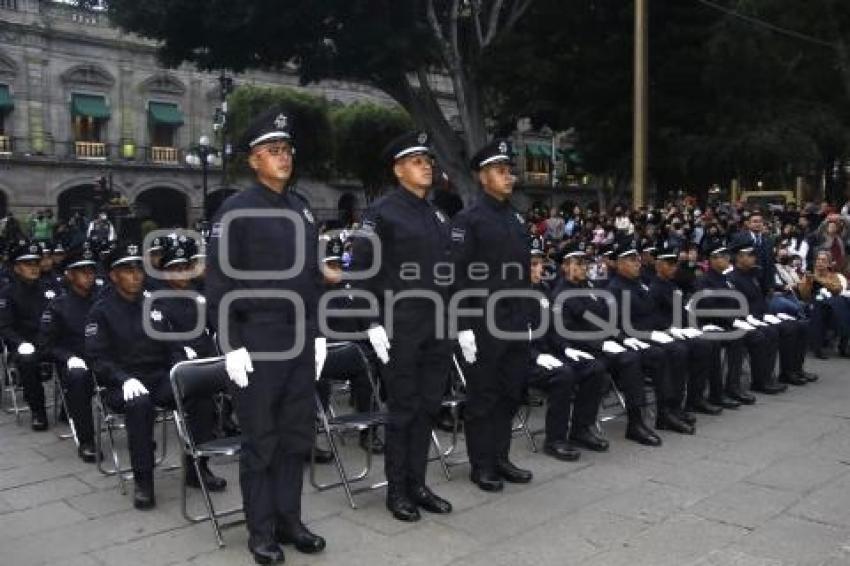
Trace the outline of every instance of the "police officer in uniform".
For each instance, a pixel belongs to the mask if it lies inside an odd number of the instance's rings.
[[[40,349],[49,353],[57,365],[71,420],[79,442],[78,455],[84,462],[94,462],[96,458],[91,402],[94,391],[92,377],[85,359],[85,329],[87,317],[95,301],[97,293],[94,283],[96,259],[94,253],[88,248],[78,248],[68,253],[60,266],[64,273],[66,291],[49,303],[42,316],[39,340]]]
[[[155,340],[145,332],[142,259],[138,244],[124,243],[116,246],[108,257],[109,276],[114,287],[91,308],[85,328],[86,359],[90,361],[99,383],[107,388],[105,401],[115,410],[124,413],[135,486],[134,505],[137,509],[149,509],[155,505],[153,474],[153,431],[156,407],[171,407],[175,403],[168,374],[173,364],[187,358],[177,342]],[[197,442],[202,443],[212,438],[215,407],[211,399],[194,399],[187,406],[190,431]],[[226,485],[225,480],[214,476],[203,461],[200,468],[210,491],[222,491]],[[162,311],[152,307],[149,314],[151,327],[161,332],[167,332],[168,326]],[[200,485],[192,467],[188,467],[186,485],[196,487]]]
[[[678,370],[686,368],[688,356],[687,347],[662,330],[664,322],[660,320],[655,302],[649,291],[649,287],[640,281],[640,260],[639,251],[632,240],[624,240],[617,243],[614,253],[617,268],[606,289],[613,294],[619,309],[618,323],[621,331],[631,335],[636,331],[649,334],[649,344],[634,336],[624,339],[623,343],[629,347],[642,350],[641,357],[644,370],[653,381],[658,406],[656,428],[691,435],[695,432],[695,420],[691,414],[683,410],[686,373]]]
[[[379,274],[362,282],[360,286],[378,300],[381,318],[371,320],[367,335],[379,359],[385,364],[382,373],[386,387],[389,421],[386,426],[385,471],[388,483],[386,504],[393,516],[400,521],[419,521],[419,509],[440,514],[451,513],[452,505],[434,493],[425,483],[431,433],[438,416],[449,370],[451,345],[438,330],[445,330],[448,284],[442,284],[437,275],[441,265],[450,265],[450,230],[448,217],[427,200],[433,181],[433,160],[428,133],[410,132],[392,140],[384,150],[385,159],[391,167],[398,187],[373,203],[363,216],[362,227],[380,241],[381,257],[375,257],[374,237],[365,235],[355,239],[352,251],[352,272],[362,272],[374,263],[379,265]],[[385,291],[404,296],[390,304],[384,301]],[[392,322],[389,334],[385,325]]]
[[[9,258],[12,264],[12,279],[0,291],[0,336],[4,341],[18,370],[22,383],[24,398],[30,409],[32,430],[43,431],[47,429],[48,425],[40,364],[44,353],[36,350],[40,319],[47,302],[57,295],[52,288],[43,286],[39,265],[41,258],[41,249],[37,244],[22,239],[12,250]]]
[[[236,410],[244,438],[240,462],[240,480],[249,536],[249,549],[258,563],[275,563],[284,561],[283,544],[293,544],[300,552],[312,553],[324,550],[326,540],[308,530],[301,521],[301,498],[304,465],[315,439],[315,381],[327,354],[326,341],[318,337],[316,308],[323,278],[318,263],[318,237],[316,221],[307,201],[295,191],[292,181],[295,150],[290,119],[282,109],[271,108],[254,119],[246,130],[241,146],[256,177],[252,187],[230,197],[220,208],[212,226],[206,277],[206,294],[210,325],[217,331],[220,345],[226,356],[228,374],[233,381]],[[262,293],[292,292],[289,298],[267,298]],[[233,298],[233,291],[248,294],[225,307],[222,302]],[[236,268],[240,274],[227,273]]]
[[[679,266],[679,251],[676,247],[667,246],[657,251],[654,271],[649,284],[650,294],[655,300],[660,328],[668,329],[669,333],[683,342],[687,350],[687,363],[688,381],[686,407],[691,411],[709,415],[719,415],[723,408],[736,409],[741,403],[724,395],[719,342],[704,338],[701,330],[688,327],[688,314],[685,308],[686,299],[684,290],[677,285],[676,278]],[[710,401],[705,399],[705,388],[710,385]]]
[[[545,391],[547,395],[545,429],[544,453],[562,461],[576,461],[581,453],[574,447],[579,446],[597,452],[608,451],[609,444],[607,440],[597,435],[594,431],[600,403],[608,387],[608,379],[604,365],[587,352],[566,346],[556,338],[555,325],[550,325],[548,331],[542,336],[531,341],[531,368],[528,385]],[[531,255],[531,273],[530,278],[532,289],[541,293],[539,300],[531,299],[532,303],[529,307],[529,331],[538,329],[544,316],[548,316],[551,311],[550,288],[543,278],[543,242],[538,236],[530,239]],[[570,411],[573,406],[571,424]]]
[[[551,301],[554,317],[562,316],[563,328],[576,333],[585,333],[586,339],[561,337],[556,331],[555,335],[560,341],[560,350],[564,350],[571,343],[605,363],[607,369],[622,392],[627,413],[626,439],[648,446],[661,446],[662,440],[644,421],[642,410],[647,403],[644,387],[644,375],[642,367],[642,353],[623,346],[622,341],[626,337],[619,332],[603,337],[589,337],[594,333],[599,333],[602,329],[588,318],[588,314],[603,320],[610,319],[609,307],[601,293],[594,293],[595,285],[588,280],[587,256],[580,245],[573,244],[562,248],[560,262],[562,275],[552,291]],[[579,294],[579,290],[586,291]]]
[[[733,241],[731,246],[735,256],[735,268],[727,275],[734,287],[746,297],[750,314],[745,319],[748,324],[760,328],[768,335],[768,339],[779,344],[780,373],[778,382],[794,385],[804,385],[810,381],[815,381],[818,377],[804,372],[803,368],[808,340],[808,325],[806,321],[794,319],[787,314],[780,318],[769,313],[761,276],[756,266],[757,261],[756,250],[750,238],[746,235],[742,235]]]
[[[483,294],[460,303],[461,308],[480,309],[481,315],[460,318],[458,338],[466,365],[467,401],[464,414],[467,449],[471,465],[471,480],[484,491],[500,491],[504,482],[527,483],[532,480],[532,472],[515,466],[509,458],[513,419],[521,402],[528,372],[529,344],[527,339],[506,340],[496,337],[485,321],[486,298],[499,290],[515,293],[499,301],[495,309],[493,322],[499,330],[527,334],[528,300],[530,264],[524,218],[510,204],[515,178],[512,172],[512,149],[509,141],[497,139],[479,150],[470,161],[483,189],[475,202],[457,214],[453,219],[452,236],[459,290],[478,290]],[[478,277],[470,277],[470,267],[487,266]]]
[[[718,332],[732,330],[746,330],[745,334],[735,339],[724,337],[722,342],[727,352],[727,370],[724,389],[727,396],[745,405],[753,404],[756,400],[754,396],[742,389],[741,376],[744,352],[749,351],[753,390],[768,394],[777,394],[786,390],[788,386],[775,382],[773,374],[777,353],[777,344],[770,341],[763,331],[752,326],[742,320],[716,316],[700,316],[699,321],[701,329],[706,332]],[[723,296],[720,291],[727,294],[736,290],[727,275],[730,265],[730,251],[724,242],[718,240],[711,243],[707,250],[709,262],[709,269],[697,282],[697,290],[704,295],[699,301],[691,301],[689,305],[692,310],[733,310],[739,308],[739,301],[729,296]]]

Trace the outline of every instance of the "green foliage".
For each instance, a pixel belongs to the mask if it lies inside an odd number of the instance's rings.
[[[388,142],[402,133],[413,128],[413,122],[407,113],[398,108],[389,108],[370,103],[357,103],[349,106],[339,106],[332,109],[330,115],[334,131],[335,145],[335,166],[341,174],[359,179],[367,190],[367,194],[373,194],[379,189],[390,182],[389,168],[382,159],[381,152]]]
[[[327,179],[331,176],[333,152],[333,133],[329,116],[329,103],[323,98],[289,88],[269,88],[246,85],[238,88],[234,91],[229,100],[228,136],[239,144],[246,127],[255,116],[272,106],[279,106],[286,110],[292,121],[297,151],[297,172],[319,178]],[[243,154],[238,160],[244,172],[246,166]]]

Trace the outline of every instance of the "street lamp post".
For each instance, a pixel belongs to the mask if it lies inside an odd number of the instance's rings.
[[[208,136],[202,135],[197,146],[188,151],[185,159],[187,164],[192,167],[200,167],[202,172],[202,223],[206,224],[207,216],[208,178],[209,167],[221,164],[221,159],[218,150],[210,145],[210,141]]]

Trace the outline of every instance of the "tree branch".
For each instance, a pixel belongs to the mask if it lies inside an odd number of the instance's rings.
[[[489,19],[486,37],[482,43],[482,48],[488,46],[495,38],[499,29],[498,24],[503,5],[503,0],[494,0],[489,16]]]
[[[434,0],[427,0],[426,6],[427,18],[444,57],[447,65],[452,65],[452,48],[444,34],[434,7]]]
[[[480,0],[472,0],[472,8],[474,24],[479,48],[484,48],[484,35],[482,27],[481,18],[481,13]]]
[[[534,0],[517,0],[513,5],[509,18],[505,25],[501,31],[505,32],[512,29],[530,7]]]
[[[453,0],[451,8],[449,30],[450,28],[452,50],[456,61],[460,64],[461,58],[459,43],[459,27],[458,23],[460,11],[460,0]]]

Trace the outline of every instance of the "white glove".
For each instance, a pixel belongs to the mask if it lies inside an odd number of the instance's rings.
[[[788,321],[795,320],[796,320],[795,317],[791,316],[786,313],[778,313],[776,316],[780,319]]]
[[[737,329],[750,331],[755,329],[755,327],[742,320],[736,319],[732,324],[733,327]]]
[[[703,335],[703,332],[701,330],[694,328],[684,328],[680,330],[689,338],[695,338]]]
[[[763,318],[764,321],[768,323],[776,325],[782,323],[782,320],[775,316],[770,314],[766,314]]]
[[[87,365],[84,360],[75,356],[71,356],[67,361],[67,367],[69,370],[76,369],[81,369],[86,370],[88,369]]]
[[[626,351],[626,349],[615,341],[609,340],[604,342],[603,343],[602,348],[603,352],[613,354],[619,354]]]
[[[321,375],[328,354],[327,345],[327,339],[324,337],[316,337],[314,345],[315,353],[316,375],[317,381]]]
[[[390,343],[386,331],[383,326],[376,326],[369,329],[367,333],[370,342],[378,357],[382,363],[387,364],[390,358],[389,355]]]
[[[197,358],[198,357],[196,351],[192,348],[188,346],[184,346],[183,349],[186,356],[188,360],[193,360]]]
[[[624,345],[629,347],[636,351],[640,349],[646,349],[650,347],[649,345],[641,341],[636,338],[630,337],[623,341]]]
[[[748,315],[746,319],[746,322],[755,327],[756,326],[767,326],[764,322],[760,321],[752,315]]]
[[[672,327],[666,331],[675,338],[681,340],[685,340],[688,338],[682,329],[673,327]]]
[[[665,344],[673,342],[674,340],[673,338],[663,332],[659,331],[652,331],[650,335],[650,340],[657,343],[661,344]]]
[[[17,350],[18,354],[23,355],[30,355],[34,353],[35,349],[32,343],[28,342],[22,342],[19,346]]]
[[[477,347],[474,332],[471,330],[463,330],[458,333],[458,341],[461,348],[462,354],[465,360],[469,364],[474,364],[477,358]]]
[[[580,350],[569,348],[565,348],[565,355],[573,361],[577,362],[583,359],[591,360],[595,359],[592,355]]]
[[[230,378],[238,387],[243,388],[248,386],[248,374],[254,371],[248,351],[244,347],[230,352],[225,355],[225,364],[227,373]]]
[[[148,391],[142,383],[137,378],[131,378],[124,382],[122,387],[123,391],[123,397],[125,402],[129,401],[139,396],[148,394]]]
[[[709,324],[702,327],[702,331],[705,332],[721,332],[724,330],[720,327],[715,325]]]
[[[541,367],[547,370],[552,370],[563,366],[563,363],[555,357],[551,355],[547,354],[539,354],[536,360],[536,364]]]

